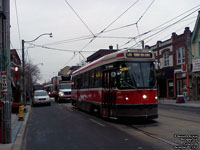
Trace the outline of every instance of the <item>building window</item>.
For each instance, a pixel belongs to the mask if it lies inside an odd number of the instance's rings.
[[[185,62],[185,48],[181,47],[182,48],[178,48],[177,51],[177,64],[184,64]]]
[[[169,54],[170,53],[166,52],[162,55],[165,55],[163,56],[164,58],[164,66],[169,66]]]

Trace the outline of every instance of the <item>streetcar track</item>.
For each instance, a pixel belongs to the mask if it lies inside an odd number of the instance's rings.
[[[172,142],[163,138],[157,136],[151,133],[138,128],[139,127],[136,127],[133,125],[128,126],[132,128],[135,130],[136,130],[141,133],[149,137],[153,138],[162,142],[166,144],[174,147],[179,146],[180,146],[180,144]]]
[[[167,117],[168,118],[175,119],[179,120],[192,122],[197,123],[199,124],[200,122],[198,121],[191,120],[187,119],[183,119],[176,117],[164,115],[159,114],[159,116]]]

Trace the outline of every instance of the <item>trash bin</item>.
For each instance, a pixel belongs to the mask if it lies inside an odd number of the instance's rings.
[[[185,103],[184,96],[185,95],[177,95],[176,103]]]

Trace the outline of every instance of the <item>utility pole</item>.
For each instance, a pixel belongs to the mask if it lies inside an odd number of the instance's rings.
[[[44,33],[40,35],[33,40],[29,41],[22,40],[22,103],[25,107],[26,103],[26,92],[25,77],[25,63],[24,50],[25,46],[24,45],[25,43],[29,43],[33,42],[37,40],[42,36],[47,35],[49,35],[51,39],[53,37],[52,33]]]
[[[22,40],[22,103],[25,107],[26,100],[26,96],[25,81],[25,67],[24,52],[24,40]]]
[[[0,42],[0,54],[1,58],[0,65],[1,65],[0,69],[1,73],[0,77],[1,81],[1,93],[0,98],[1,98],[3,102],[2,101],[1,129],[1,137],[2,141],[0,142],[7,144],[7,143],[11,143],[11,102],[12,92],[11,85],[10,62],[10,0],[0,0],[1,6],[0,10],[1,8],[0,29],[0,37],[1,35]]]
[[[22,103],[25,107],[26,103],[26,96],[25,81],[25,65],[24,50],[24,45],[25,41],[23,39],[22,42]]]

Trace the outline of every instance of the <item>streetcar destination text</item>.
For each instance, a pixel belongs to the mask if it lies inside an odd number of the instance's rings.
[[[141,53],[133,52],[129,52],[125,55],[128,57],[132,57],[143,58],[152,58],[152,53]]]

